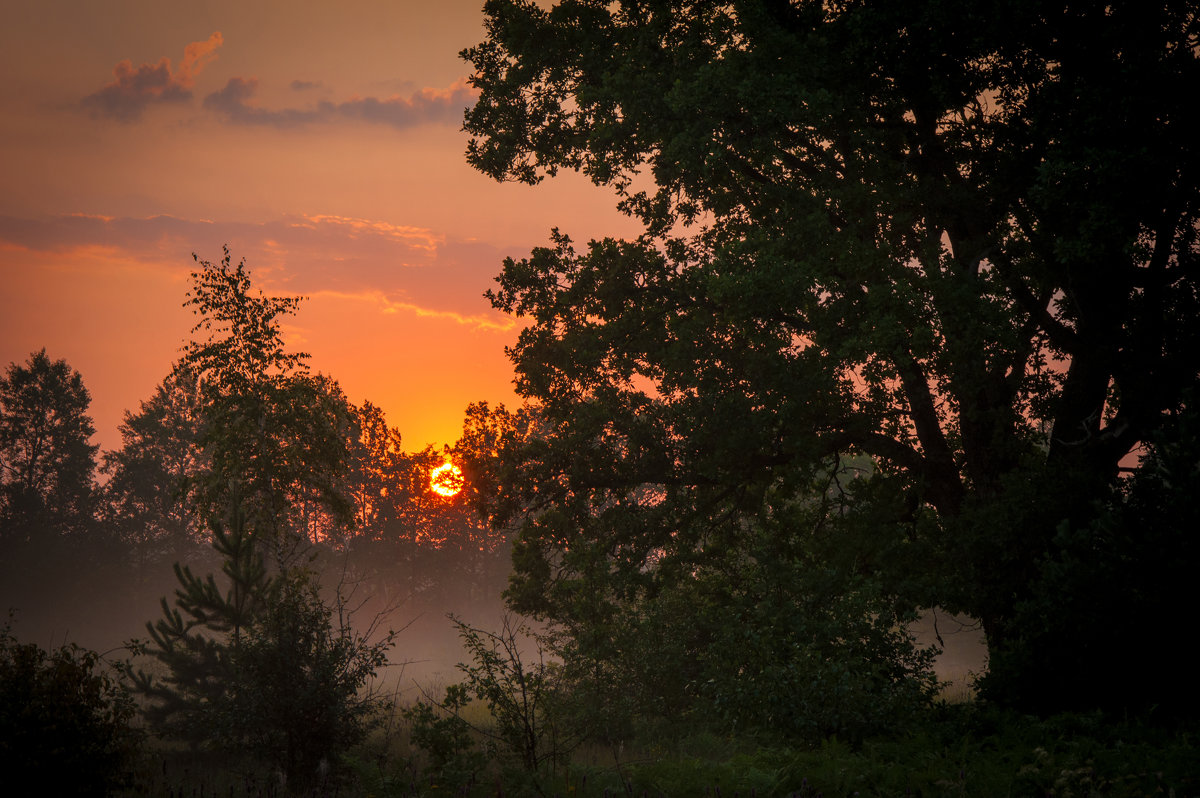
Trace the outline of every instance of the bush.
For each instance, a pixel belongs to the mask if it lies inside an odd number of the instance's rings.
[[[135,707],[120,683],[101,670],[100,655],[72,644],[48,652],[33,644],[19,644],[11,631],[11,623],[0,629],[0,770],[10,784],[36,785],[38,792],[49,795],[105,795],[128,782],[142,735],[130,725]]]
[[[831,735],[855,744],[875,735],[892,733],[917,723],[938,690],[932,667],[935,649],[919,647],[907,628],[913,616],[895,588],[871,576],[854,550],[869,534],[882,538],[888,532],[872,529],[875,518],[826,520],[803,505],[775,512],[774,517],[742,525],[738,538],[711,543],[691,561],[658,564],[641,575],[648,585],[631,600],[619,596],[610,609],[562,631],[557,648],[573,716],[586,719],[593,740],[619,745],[621,741],[663,737],[683,717],[691,730],[764,737],[786,742],[818,742]]]
[[[413,745],[425,752],[427,758],[425,774],[434,784],[441,784],[448,789],[463,789],[474,782],[487,763],[484,753],[476,748],[472,726],[461,714],[471,700],[466,687],[460,683],[447,686],[444,700],[439,704],[432,701],[418,700],[414,705],[403,710],[404,717],[412,723],[411,740]]]
[[[412,742],[427,753],[429,778],[459,788],[473,783],[489,759],[499,764],[501,774],[511,788],[514,783],[539,794],[541,782],[556,765],[566,761],[570,752],[581,740],[579,721],[556,705],[560,698],[556,667],[545,660],[545,641],[520,622],[505,615],[498,633],[476,628],[450,615],[473,662],[457,665],[466,681],[447,687],[444,702],[420,701],[403,713],[412,723]],[[490,723],[474,726],[462,716],[473,698],[486,705]],[[484,752],[475,746],[476,737],[485,740]]]
[[[322,600],[313,576],[301,570],[276,579],[261,615],[232,654],[235,682],[229,686],[228,705],[232,740],[244,741],[247,751],[285,772],[289,784],[305,788],[320,772],[337,763],[336,757],[364,739],[378,702],[360,693],[379,668],[386,664],[390,638],[376,645],[355,634],[346,622],[334,623],[335,610]]]

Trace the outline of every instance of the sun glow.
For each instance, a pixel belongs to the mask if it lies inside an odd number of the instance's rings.
[[[430,486],[432,491],[446,498],[455,496],[462,490],[464,483],[462,472],[458,466],[451,462],[447,461],[431,471]]]

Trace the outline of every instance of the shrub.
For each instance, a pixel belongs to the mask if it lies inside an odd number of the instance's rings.
[[[127,782],[139,748],[141,734],[130,725],[135,707],[120,683],[102,670],[99,654],[72,644],[48,652],[33,644],[19,644],[11,631],[11,623],[0,629],[0,770],[9,782],[33,785],[46,795],[104,795]]]
[[[418,700],[414,705],[403,710],[403,716],[412,723],[411,736],[412,744],[425,752],[427,759],[425,771],[432,783],[439,783],[449,789],[461,789],[471,784],[486,765],[486,756],[475,746],[472,726],[461,714],[471,700],[466,687],[460,683],[447,686],[443,701],[439,704],[432,700]]]
[[[500,771],[509,784],[520,784],[536,792],[546,769],[566,760],[572,748],[580,742],[579,725],[556,705],[559,697],[556,667],[545,659],[545,641],[519,622],[506,615],[499,632],[491,632],[476,628],[450,615],[473,662],[458,665],[466,681],[447,687],[444,702],[420,701],[403,713],[413,723],[412,742],[427,753],[430,777],[458,787],[472,782],[486,762],[473,740],[483,738],[487,757],[500,765]],[[472,726],[461,714],[473,698],[486,704],[491,723]]]

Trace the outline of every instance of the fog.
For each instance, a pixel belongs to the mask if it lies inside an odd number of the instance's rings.
[[[436,691],[458,679],[456,665],[466,657],[449,613],[478,628],[498,629],[505,613],[500,595],[507,577],[507,552],[492,552],[486,560],[487,569],[475,569],[475,581],[461,563],[444,571],[414,574],[412,561],[375,562],[369,574],[346,553],[322,551],[315,562],[323,592],[331,606],[340,590],[356,631],[365,634],[373,628],[375,640],[390,630],[398,631],[387,666],[378,673],[376,686],[408,702],[423,690]],[[55,551],[26,549],[0,563],[0,607],[7,611],[17,638],[48,650],[69,643],[99,652],[110,661],[127,657],[126,643],[133,639],[148,640],[147,624],[163,617],[162,599],[172,602],[179,583],[169,560],[138,564],[130,560],[128,549],[82,551],[60,546]],[[210,548],[195,543],[178,559],[198,576],[217,574],[217,584],[222,586],[221,561]],[[115,561],[104,555],[122,554]]]
[[[412,561],[375,562],[368,577],[350,554],[326,551],[318,558],[321,586],[332,603],[336,588],[341,590],[356,630],[365,633],[374,625],[377,637],[390,630],[398,631],[387,666],[378,673],[375,687],[408,703],[426,693],[434,695],[461,677],[456,666],[467,657],[450,614],[479,629],[499,630],[506,610],[500,595],[508,579],[507,551],[490,553],[482,580],[472,580],[468,571],[451,563],[445,570],[414,574]],[[4,563],[0,591],[0,607],[11,610],[14,630],[19,639],[48,649],[70,643],[100,652],[108,660],[125,658],[127,641],[148,638],[147,624],[162,617],[161,599],[173,600],[178,583],[171,562],[164,559],[152,562],[108,561],[97,554],[74,553],[56,560],[54,552],[41,552],[39,556]],[[942,693],[953,700],[968,697],[973,679],[986,669],[986,648],[981,628],[969,618],[934,609],[925,612],[911,628],[919,644],[941,649],[934,668],[939,679],[948,683]],[[221,561],[209,547],[193,544],[179,559],[198,575],[220,572]]]

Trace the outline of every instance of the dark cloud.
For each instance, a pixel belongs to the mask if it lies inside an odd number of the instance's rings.
[[[396,95],[385,99],[370,97],[355,97],[340,103],[322,101],[309,108],[266,109],[250,103],[257,87],[257,79],[230,78],[224,88],[207,96],[204,101],[204,107],[224,115],[229,121],[239,124],[272,126],[280,128],[292,128],[319,122],[329,122],[341,119],[356,120],[402,128],[429,123],[461,123],[463,111],[475,101],[476,93],[464,79],[444,89],[425,88],[406,97]],[[296,89],[297,80],[291,86]]]
[[[202,103],[205,108],[224,115],[229,121],[239,124],[254,125],[266,125],[284,128],[299,126],[320,120],[321,114],[315,110],[286,109],[270,110],[251,105],[247,102],[255,93],[258,82],[256,78],[243,79],[237,76],[229,80],[224,88],[207,96]]]
[[[114,69],[115,80],[97,92],[84,98],[81,104],[95,116],[104,116],[127,122],[138,119],[148,104],[186,101],[192,97],[192,92],[176,82],[171,72],[170,61],[164,56],[157,65],[143,64],[135,69],[129,59],[118,63]]]
[[[114,80],[81,101],[82,106],[98,117],[107,117],[126,122],[137,120],[149,104],[186,102],[191,99],[195,76],[216,56],[216,51],[223,43],[221,32],[214,32],[206,41],[189,43],[177,70],[173,70],[170,59],[164,56],[156,64],[144,63],[135,68],[130,60],[121,60],[113,69]]]
[[[296,91],[306,91],[321,88],[323,85],[322,81],[315,81],[293,80],[290,84],[290,88]]]
[[[425,88],[407,97],[394,96],[384,100],[371,97],[352,99],[337,106],[338,113],[343,116],[398,127],[405,127],[422,123],[461,123],[464,110],[475,102],[478,93],[463,79],[444,89]]]

